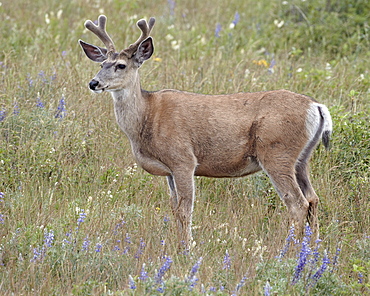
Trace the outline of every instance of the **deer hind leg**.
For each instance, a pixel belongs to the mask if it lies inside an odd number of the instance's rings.
[[[297,181],[294,168],[294,164],[287,163],[289,157],[279,157],[275,154],[271,154],[276,156],[270,161],[266,161],[262,165],[264,170],[270,178],[276,190],[288,209],[290,216],[294,223],[299,235],[303,235],[304,226],[308,215],[309,203],[305,197]]]
[[[170,197],[171,207],[173,214],[174,216],[175,214],[178,204],[177,194],[175,185],[173,176],[171,175],[169,176],[167,176],[167,180],[170,192]]]
[[[184,245],[187,249],[189,247],[192,240],[192,233],[191,228],[194,199],[195,194],[194,191],[194,186],[193,171],[189,172],[179,171],[168,177],[168,183],[170,188],[171,196],[171,202],[172,210],[176,220],[180,245]]]
[[[312,231],[315,238],[317,239],[319,236],[318,210],[318,205],[319,199],[314,190],[311,184],[309,177],[308,166],[306,162],[298,162],[295,167],[296,171],[295,173],[297,181],[303,194],[308,202],[309,206],[307,220],[310,225]]]

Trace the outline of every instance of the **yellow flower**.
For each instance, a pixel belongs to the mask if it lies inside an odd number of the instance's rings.
[[[157,57],[153,59],[155,60],[153,61],[158,62],[162,62],[162,58]]]
[[[264,59],[260,59],[262,60],[253,60],[253,63],[259,66],[269,67],[268,66],[268,64],[266,60]]]

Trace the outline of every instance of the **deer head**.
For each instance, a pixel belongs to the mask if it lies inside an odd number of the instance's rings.
[[[90,44],[83,41],[79,40],[80,45],[85,53],[92,61],[101,63],[102,68],[94,78],[90,81],[89,86],[90,90],[99,93],[103,91],[117,91],[130,87],[137,76],[138,69],[146,60],[150,58],[154,50],[152,38],[149,36],[155,22],[154,18],[151,17],[148,24],[144,19],[138,21],[137,24],[141,31],[141,35],[138,40],[127,48],[118,53],[115,48],[114,43],[106,31],[106,16],[100,14],[97,26],[91,20],[85,21],[85,27],[96,35],[102,41],[106,48]]]

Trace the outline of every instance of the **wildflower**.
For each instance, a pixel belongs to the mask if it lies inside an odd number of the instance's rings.
[[[245,274],[243,277],[237,285],[234,292],[234,294],[235,296],[237,292],[238,293],[243,286],[244,286],[247,279],[247,277]]]
[[[63,57],[67,56],[68,52],[65,50],[63,51],[62,52],[62,57]]]
[[[222,29],[222,27],[220,23],[218,23],[216,24],[215,33],[215,37],[218,38],[220,37],[220,33]]]
[[[339,255],[341,250],[339,247],[337,247],[336,252],[333,258],[332,263],[332,268],[330,272],[333,272],[336,267],[338,264]]]
[[[312,277],[313,281],[311,284],[311,286],[315,285],[317,281],[321,278],[322,274],[324,273],[327,268],[327,267],[330,263],[327,253],[325,249],[324,255],[322,259],[322,265],[320,267]]]
[[[71,244],[72,242],[65,238],[63,241],[63,246],[65,246],[65,244]],[[72,233],[70,232],[68,232],[65,234],[68,238],[72,236]]]
[[[165,260],[163,264],[157,273],[154,278],[155,282],[161,286],[156,290],[160,292],[163,291],[163,277],[165,274],[170,268],[173,261],[172,260],[172,259],[168,256],[163,259]]]
[[[139,278],[141,281],[144,281],[149,278],[148,277],[146,270],[145,272],[145,263],[143,263],[142,268],[140,273]]]
[[[0,224],[4,224],[5,221],[4,216],[3,214],[0,214]]]
[[[44,242],[45,246],[49,248],[53,246],[52,245],[54,240],[54,234],[53,230],[50,230],[50,232],[47,232],[47,230],[45,230],[44,237]]]
[[[55,118],[60,118],[60,119],[65,117],[66,115],[66,107],[64,95],[62,95],[62,97],[57,108],[56,115],[55,113]]]
[[[198,271],[202,262],[202,258],[201,256],[192,268],[188,277],[186,281],[187,282],[189,283],[189,289],[191,292],[197,283],[198,279],[198,277],[197,279],[196,274]]]
[[[0,122],[4,121],[6,117],[6,111],[4,110],[0,110]]]
[[[29,87],[32,87],[34,83],[34,81],[31,76],[29,72],[27,75],[27,78],[26,78],[28,82]]]
[[[88,241],[88,237],[87,235],[83,242],[82,246],[82,250],[87,251],[88,251],[89,246],[91,242],[90,241],[89,239]]]
[[[170,11],[170,15],[173,16],[174,16],[175,12],[174,11],[176,6],[176,2],[173,0],[168,0],[168,3]]]
[[[360,271],[358,274],[358,283],[361,284],[363,283],[363,275]]]
[[[117,224],[116,225],[114,229],[113,234],[114,235],[118,235],[118,230],[123,227],[123,226],[126,222],[123,220],[122,220]]]
[[[260,66],[268,67],[268,63],[267,62],[265,59],[260,59],[262,60],[253,60],[252,62],[257,65]]]
[[[134,280],[130,274],[129,277],[129,285],[130,289],[134,290],[135,288],[136,290],[136,285]]]
[[[274,73],[274,67],[276,64],[276,63],[275,59],[272,59],[268,68],[268,72],[272,74]]]
[[[47,83],[48,81],[46,77],[46,75],[44,71],[42,69],[38,74],[38,75],[42,81],[42,82]]]
[[[264,296],[270,296],[271,288],[269,281],[266,281],[266,284],[264,288]]]
[[[293,276],[292,284],[293,284],[297,283],[300,278],[301,278],[303,270],[307,262],[307,260],[310,254],[311,254],[311,250],[309,246],[310,241],[312,233],[311,229],[310,228],[308,224],[305,229],[305,235],[303,238],[302,245],[297,262],[298,263],[295,269],[294,278]]]
[[[20,111],[20,109],[16,101],[14,104],[13,114],[15,115],[19,115]]]
[[[223,262],[223,268],[221,269],[225,269],[229,270],[231,265],[231,261],[230,256],[227,250],[226,250]]]
[[[40,95],[39,92],[37,98],[36,103],[36,107],[40,108],[44,108],[44,105],[40,98]]]
[[[163,220],[165,223],[169,222],[170,220],[171,219],[167,216],[165,216]]]
[[[294,232],[295,230],[294,223],[290,228],[288,236],[286,239],[286,243],[284,247],[281,251],[278,257],[280,262],[282,258],[283,258],[288,251],[289,249],[290,244],[294,241],[295,236]]]
[[[79,218],[77,220],[77,224],[79,225],[84,222],[86,217],[86,212],[85,214],[84,209],[81,209],[79,214]]]
[[[125,242],[129,244],[132,244],[131,238],[129,234],[127,233],[126,232]]]
[[[5,196],[3,192],[0,192],[0,202],[2,202],[4,198],[4,196]]]
[[[120,249],[120,248],[118,244],[122,242],[120,241],[122,240],[118,240],[115,242],[119,243],[116,245],[114,246],[113,251],[119,251]]]
[[[313,251],[312,254],[313,256],[311,260],[309,261],[311,261],[311,265],[314,266],[316,265],[319,259],[319,254],[320,256],[319,250],[321,241],[322,240],[318,239],[316,241],[316,247]]]
[[[38,248],[34,248],[33,251],[33,258],[29,261],[34,262],[38,259],[41,259],[42,255],[42,254]]]
[[[102,248],[102,245],[99,243],[97,243],[95,247],[95,252],[101,252]]]
[[[277,28],[281,28],[284,24],[285,23],[284,20],[282,20],[280,21],[276,19],[274,20],[274,24]]]
[[[136,260],[137,259],[142,255],[144,250],[146,246],[146,245],[143,239],[141,237],[140,239],[140,244],[138,249],[135,255]]]
[[[230,25],[230,29],[236,28],[235,27],[239,21],[240,20],[240,16],[238,12],[236,12],[234,16],[234,19]]]

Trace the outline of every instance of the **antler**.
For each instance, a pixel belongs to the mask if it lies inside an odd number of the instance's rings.
[[[121,54],[122,53],[126,55],[127,55],[130,59],[137,50],[141,42],[148,38],[153,27],[155,23],[155,18],[151,17],[149,20],[149,24],[145,21],[147,20],[142,19],[137,22],[137,26],[139,27],[142,32],[140,37],[135,43],[130,45],[127,49],[122,50]]]
[[[85,23],[85,27],[99,37],[106,47],[107,47],[108,53],[115,52],[115,48],[114,44],[112,40],[106,31],[106,21],[107,19],[105,15],[100,15],[98,19],[98,25],[95,25],[91,20],[87,20]]]

